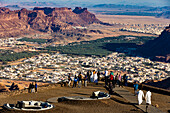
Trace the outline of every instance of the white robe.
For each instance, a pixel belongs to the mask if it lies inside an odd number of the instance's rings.
[[[151,104],[151,92],[149,91],[147,91],[145,98],[146,99],[146,103]]]
[[[98,81],[97,82],[98,78],[97,73],[95,73],[94,76],[94,82],[97,83]]]
[[[105,77],[109,76],[108,75],[108,71],[106,69],[105,73]]]
[[[142,104],[143,100],[142,98],[144,97],[144,94],[142,90],[139,90],[138,93],[138,103],[139,105]]]

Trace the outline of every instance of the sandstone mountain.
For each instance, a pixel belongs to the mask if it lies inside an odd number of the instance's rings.
[[[170,24],[161,34],[159,37],[151,41],[150,41],[142,46],[138,51],[141,53],[143,54],[141,55],[148,56],[154,58],[156,57],[168,62],[170,62]]]
[[[73,26],[77,26],[82,27],[90,25],[88,24],[97,23],[101,23],[95,16],[95,15],[91,13],[85,8],[76,7],[72,12],[72,9],[70,8],[54,8],[46,7],[44,8],[36,7],[32,10],[28,10],[24,8],[20,10],[18,10],[12,11],[7,8],[2,7],[1,9],[0,7],[0,37],[5,37],[18,36],[24,34],[35,32],[60,32],[73,29]]]

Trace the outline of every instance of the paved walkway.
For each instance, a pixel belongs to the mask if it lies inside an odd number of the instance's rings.
[[[131,103],[133,104],[138,108],[145,112],[146,112],[146,105],[144,100],[143,102],[141,105],[137,105],[138,101],[137,103],[137,96],[133,96],[135,95],[133,94],[124,88],[119,87],[115,87],[117,88],[114,88],[114,91],[121,96]],[[160,110],[153,106],[149,105],[147,111],[149,113],[165,113],[161,111]]]

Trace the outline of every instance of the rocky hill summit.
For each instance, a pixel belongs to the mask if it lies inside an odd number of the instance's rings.
[[[155,40],[150,41],[142,46],[139,50],[139,52],[146,56],[152,57],[164,61],[170,62],[170,24],[169,26],[165,28],[165,29],[158,38],[154,39]]]
[[[36,7],[32,10],[28,10],[24,8],[20,10],[16,10],[12,11],[8,9],[10,8],[1,7],[0,10],[0,37],[7,37],[20,36],[18,35],[34,32],[61,32],[67,30],[72,30],[74,25],[75,26],[84,27],[90,25],[88,24],[97,23],[101,23],[95,16],[95,15],[91,13],[86,9],[88,8],[84,8],[76,7],[73,11],[71,10],[73,9],[64,7],[62,8],[54,8],[46,7],[42,8],[40,7]]]

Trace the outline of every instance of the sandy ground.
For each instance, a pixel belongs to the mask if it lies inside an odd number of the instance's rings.
[[[113,113],[141,113],[143,112],[132,105],[122,98],[116,95],[116,94],[111,96],[111,99],[107,100],[86,101],[70,101],[57,103],[53,103],[55,106],[56,107],[48,111],[43,111],[46,113],[89,113]],[[52,87],[40,88],[38,91],[38,93],[30,93],[22,94],[14,96],[6,97],[0,97],[0,103],[1,107],[4,103],[16,103],[17,101],[26,100],[38,100],[45,101],[50,98],[54,97],[71,96],[78,96],[89,97],[92,93],[94,91],[98,91],[98,90],[102,91],[107,92],[103,86],[101,85],[95,86],[97,85],[92,85],[94,86],[89,86],[85,88],[84,87],[80,88],[61,87],[59,86]],[[9,111],[2,109],[0,112],[3,113],[17,113],[19,112],[13,111]]]
[[[159,109],[164,112],[165,112],[169,113],[170,111],[170,96],[166,95],[159,94],[157,93],[153,93],[152,91],[151,101],[153,106],[155,106],[157,103],[159,107],[157,108]],[[124,87],[132,93],[134,93],[134,91],[132,87]],[[144,94],[146,94],[146,92],[147,91],[143,90]]]
[[[164,24],[162,25],[168,24],[170,23],[170,19],[157,18],[150,16],[134,16],[118,15],[106,15],[96,14],[96,17],[100,20],[107,23],[113,24],[117,23],[128,24],[143,24],[141,25],[146,24]],[[129,32],[123,31],[119,31],[120,28],[124,28],[123,27],[122,25],[108,26],[96,24],[91,24],[88,28],[89,30],[93,29],[94,30],[99,30],[104,33],[102,34],[89,34],[87,35],[91,35],[93,40],[100,38],[107,37],[117,36],[124,35],[143,36],[155,36],[157,37],[158,35],[147,34],[141,33]]]
[[[137,24],[168,24],[170,23],[170,19],[158,18],[151,16],[134,16],[118,15],[98,15],[100,14],[96,15],[97,18],[102,21],[112,23],[122,23]]]
[[[118,15],[106,15],[96,14],[96,17],[100,20],[107,23],[113,24],[117,23],[132,24],[143,24],[141,25],[146,24],[168,24],[170,23],[170,19],[157,18],[150,16],[134,16]],[[108,26],[96,24],[93,24],[89,26],[88,29],[99,30],[103,32],[103,34],[87,34],[90,35],[94,38],[91,38],[91,40],[94,40],[100,38],[116,36],[125,35],[142,36],[153,36],[157,37],[158,35],[147,34],[141,33],[129,32],[123,31],[119,31],[120,27],[121,28],[123,27],[119,25],[113,26]]]

